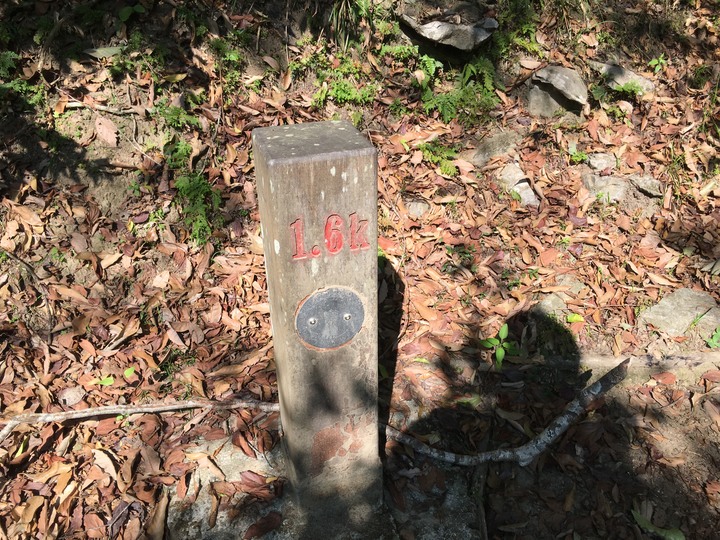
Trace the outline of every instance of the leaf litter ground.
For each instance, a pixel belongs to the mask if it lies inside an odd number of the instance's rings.
[[[4,415],[189,398],[277,400],[262,254],[249,143],[253,127],[345,117],[360,109],[360,126],[379,150],[381,367],[383,415],[391,425],[433,446],[462,454],[522,444],[549,424],[589,379],[581,359],[590,354],[652,359],[703,349],[708,336],[692,329],[677,339],[640,325],[637,315],[677,288],[688,287],[717,295],[718,277],[701,269],[718,254],[717,97],[717,22],[708,3],[680,12],[668,6],[616,7],[609,14],[637,22],[648,12],[653,32],[682,31],[684,39],[657,43],[649,33],[634,49],[618,47],[631,67],[652,77],[657,91],[634,103],[626,117],[595,103],[584,120],[572,125],[530,117],[516,92],[501,92],[490,122],[470,128],[426,114],[403,66],[373,48],[354,59],[358,77],[379,81],[378,98],[360,108],[329,101],[324,108],[313,107],[312,73],[294,78],[277,46],[282,32],[260,11],[199,10],[209,32],[264,32],[260,55],[246,42],[245,82],[232,94],[224,68],[196,37],[198,28],[167,2],[116,26],[97,42],[113,47],[135,27],[153,36],[167,29],[167,62],[162,68],[140,63],[117,77],[104,57],[67,62],[58,51],[79,35],[73,20],[57,19],[46,47],[22,49],[27,78],[45,76],[51,115],[36,117],[4,105],[2,172],[7,191],[2,207],[2,249],[11,256],[0,257],[0,390]],[[458,520],[473,534],[499,538],[648,537],[634,511],[658,527],[703,539],[715,536],[720,502],[718,360],[696,361],[700,368],[688,372],[658,369],[613,391],[531,467],[495,463],[477,473],[441,465],[389,440],[387,447],[386,495],[402,538],[418,537]],[[279,442],[276,413],[203,410],[20,427],[3,443],[0,521],[6,537],[162,537],[170,486],[178,499],[194,500],[192,476],[198,468],[215,466],[213,453],[197,453],[196,441],[227,441],[252,458],[269,451]],[[223,225],[204,246],[198,246],[174,201],[176,172],[168,157],[181,141],[189,147],[186,157],[221,191]],[[602,51],[601,36],[621,32],[599,16],[566,18],[560,9],[545,17],[535,34],[549,62],[579,67]],[[571,162],[571,148],[614,154],[620,174],[650,173],[664,184],[661,200],[608,204],[589,194],[581,181],[586,165]],[[228,482],[220,470],[210,489],[216,502],[207,520],[267,504],[282,493],[282,480],[250,472]],[[515,149],[479,166],[458,157],[454,177],[428,161],[420,145],[432,142],[468,150],[496,132],[513,130],[522,136]],[[503,166],[517,159],[542,204],[526,208],[497,182]],[[492,354],[479,344],[506,324],[525,354],[494,370]],[[288,48],[289,61],[320,57],[333,66],[340,53],[310,42]],[[170,127],[172,119],[147,113],[164,97],[197,121]],[[553,295],[561,295],[563,310],[550,318],[532,307]],[[281,521],[269,509],[245,538],[279,527]],[[13,3],[5,8],[13,21],[31,24],[36,13]],[[654,75],[646,62],[662,53],[671,61]],[[703,65],[713,74],[702,86],[692,79]],[[201,89],[207,98],[199,105],[188,100]],[[38,3],[34,8],[53,14],[58,7]],[[669,23],[681,12],[687,16],[680,27]]]

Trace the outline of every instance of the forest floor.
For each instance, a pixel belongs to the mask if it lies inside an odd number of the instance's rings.
[[[303,27],[301,13],[330,14],[323,4],[246,6],[228,1],[8,1],[0,9],[0,396],[4,416],[191,399],[278,401],[251,145],[255,127],[336,119],[350,119],[378,149],[381,415],[386,423],[432,446],[462,454],[524,444],[557,417],[582,388],[627,357],[634,357],[629,376],[529,467],[492,463],[481,474],[482,498],[466,491],[478,487],[478,472],[446,466],[388,440],[385,459],[386,500],[400,538],[683,538],[714,538],[720,528],[720,368],[718,319],[720,238],[720,6],[715,2],[559,2],[542,10],[523,0],[502,2],[485,10],[501,23],[495,39],[474,57],[411,44],[395,21],[394,7],[376,7],[359,18],[360,43],[342,51],[319,30]],[[219,443],[254,460],[278,449],[278,413],[210,408],[20,426],[0,444],[0,538],[163,538],[168,532],[168,507],[198,498],[196,472],[211,470],[215,479],[200,487],[211,500],[203,535],[219,521],[256,515],[240,536],[282,535],[284,517],[275,508],[284,480],[261,468],[231,478],[219,465]],[[534,72],[551,63],[574,68],[589,85],[589,101],[576,119],[531,116],[526,107],[527,86]],[[587,189],[591,155],[610,154],[615,163],[596,171],[599,177],[645,175],[658,181],[659,193],[613,201]],[[649,310],[687,288],[703,299],[680,333],[668,333],[643,319]],[[618,62],[654,82],[653,92],[613,91],[591,68],[594,60]],[[508,164],[518,165],[538,201],[530,206],[499,180]],[[480,165],[476,150],[502,132],[513,137]],[[510,351],[499,366],[492,342],[506,328]],[[418,4],[427,17],[433,6]]]

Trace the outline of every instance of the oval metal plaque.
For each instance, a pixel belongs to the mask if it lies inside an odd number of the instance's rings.
[[[318,349],[334,349],[346,344],[359,332],[363,325],[364,319],[364,310],[362,302],[359,296],[351,290],[342,288],[328,288],[314,293],[305,299],[298,309],[295,322],[297,332],[300,338],[305,344]]]

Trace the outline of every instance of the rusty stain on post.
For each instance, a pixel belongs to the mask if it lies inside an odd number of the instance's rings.
[[[373,145],[349,123],[341,121],[262,128],[253,131],[253,146],[263,238],[285,447],[291,464],[290,479],[301,506],[310,515],[353,520],[379,506],[382,498],[382,474],[378,448],[377,409],[377,159]]]

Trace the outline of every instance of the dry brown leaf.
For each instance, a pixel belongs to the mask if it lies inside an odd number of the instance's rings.
[[[714,421],[717,426],[720,426],[720,407],[712,401],[710,399],[706,399],[703,403],[703,408],[710,418]]]
[[[110,147],[118,147],[118,129],[114,122],[108,118],[97,116],[95,123],[95,129],[98,139]]]
[[[658,382],[662,384],[669,385],[675,384],[677,377],[673,373],[667,372],[660,373],[654,374],[650,377]]]
[[[164,540],[165,536],[165,525],[167,514],[169,499],[169,495],[167,489],[163,489],[160,497],[152,512],[147,524],[146,533],[149,540]]]

